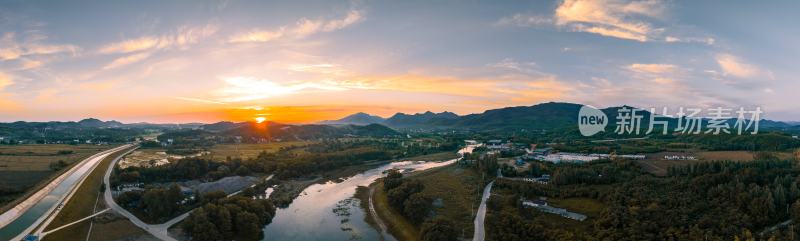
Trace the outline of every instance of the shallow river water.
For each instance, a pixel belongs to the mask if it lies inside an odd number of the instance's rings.
[[[284,241],[297,240],[310,241],[317,240],[322,241],[381,240],[381,234],[364,221],[365,211],[360,208],[359,199],[352,198],[358,186],[367,186],[384,175],[384,171],[394,168],[402,170],[411,169],[417,171],[453,164],[457,159],[440,162],[415,162],[405,161],[389,163],[348,178],[340,183],[330,182],[308,186],[287,208],[278,209],[272,223],[264,228],[265,240]],[[459,150],[459,153],[470,152],[473,147],[469,146]],[[385,240],[394,240],[394,237],[384,237]]]

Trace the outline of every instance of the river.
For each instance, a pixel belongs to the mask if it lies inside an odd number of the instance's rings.
[[[323,240],[327,241],[374,240],[382,240],[380,232],[369,225],[364,220],[366,211],[360,208],[360,201],[353,197],[358,186],[368,186],[377,179],[385,175],[384,171],[395,168],[401,170],[412,169],[416,171],[449,165],[457,161],[456,159],[440,162],[415,162],[405,161],[389,163],[353,176],[339,183],[330,182],[308,186],[287,208],[278,209],[272,223],[264,228],[264,240],[277,241],[301,241]],[[471,152],[474,146],[468,146],[458,151],[460,153]],[[384,240],[394,240],[394,237],[385,237]]]
[[[68,176],[45,196],[13,221],[0,229],[0,240],[12,240],[31,227],[38,224],[44,215],[48,214],[62,199],[89,171],[94,169],[99,162],[115,151],[124,147],[118,147],[116,148],[102,152],[87,159],[78,164],[80,166]]]

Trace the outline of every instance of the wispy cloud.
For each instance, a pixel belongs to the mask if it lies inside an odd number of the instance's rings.
[[[12,32],[6,32],[0,39],[0,60],[4,61],[13,60],[28,56],[32,57],[37,56],[49,55],[66,53],[74,55],[81,49],[75,45],[65,44],[52,44],[42,43],[47,37],[39,37],[26,39],[25,41],[19,41],[16,34]]]
[[[503,26],[506,25],[511,25],[523,27],[527,27],[545,25],[549,25],[553,23],[553,18],[538,15],[534,15],[522,14],[518,13],[511,16],[505,17],[502,18],[495,23],[495,25]]]
[[[534,62],[520,62],[515,60],[511,58],[506,58],[499,62],[487,65],[490,67],[503,69],[526,73],[540,73],[536,70],[537,64]]]
[[[127,53],[158,49],[175,48],[181,49],[186,48],[190,45],[198,42],[202,39],[210,36],[214,34],[218,31],[219,27],[213,24],[208,24],[203,26],[198,27],[182,26],[172,33],[166,34],[159,36],[147,36],[131,39],[124,40],[119,42],[108,44],[99,48],[98,52],[102,54]]]
[[[2,72],[0,72],[0,91],[13,84],[14,84],[13,80],[12,80],[11,76],[8,75]]]
[[[40,67],[44,65],[45,64],[41,61],[26,59],[21,59],[20,61],[20,65],[18,69],[22,70],[26,70],[35,69]]]
[[[729,54],[721,54],[716,56],[716,60],[725,75],[728,75],[740,78],[751,78],[760,76],[765,77],[772,78],[771,73],[768,71],[763,70],[756,66],[748,63],[736,56]]]
[[[285,27],[283,27],[274,31],[254,30],[250,32],[244,33],[231,37],[229,40],[230,43],[234,43],[257,42],[266,42],[277,39],[283,36],[285,31]]]
[[[142,37],[140,38],[125,40],[121,42],[113,43],[107,45],[100,48],[99,52],[104,54],[119,53],[127,53],[145,50],[150,49],[157,46],[159,42],[159,39],[155,37]]]
[[[346,28],[364,19],[363,12],[358,10],[350,10],[343,18],[326,20],[324,19],[315,19],[303,18],[299,20],[293,25],[282,26],[276,29],[272,30],[255,29],[244,33],[237,34],[229,38],[228,42],[233,43],[262,42],[266,42],[276,40],[284,37],[303,38],[307,36],[322,32],[330,32]]]
[[[11,76],[0,71],[0,110],[5,111],[15,111],[21,109],[20,105],[9,97],[9,94],[4,92],[4,89],[9,86],[15,84]]]
[[[672,43],[703,43],[707,45],[713,45],[716,41],[714,38],[710,37],[682,37],[670,36],[666,36],[664,40],[665,42]]]
[[[647,64],[635,63],[624,67],[631,71],[642,73],[659,74],[670,73],[676,71],[677,66],[670,64]]]
[[[517,26],[522,27],[553,26],[570,31],[590,33],[608,37],[642,42],[657,41],[672,43],[702,43],[713,46],[715,39],[710,37],[683,36],[686,34],[671,33],[667,35],[669,31],[663,27],[657,27],[655,23],[665,20],[666,4],[660,0],[638,0],[634,1],[620,0],[565,0],[557,6],[552,15],[542,15],[518,13],[498,20],[494,25],[499,26]]]
[[[171,98],[182,100],[193,102],[195,102],[209,104],[224,105],[228,103],[218,101],[203,99],[198,98],[186,97],[185,97],[176,96]]]
[[[107,70],[108,69],[112,69],[139,62],[150,57],[151,53],[147,52],[143,52],[145,53],[138,53],[118,58],[114,60],[110,63],[104,66],[103,69]]]
[[[348,71],[340,66],[335,64],[325,63],[320,63],[318,64],[292,64],[288,66],[288,69],[292,71],[299,72],[312,73],[339,76],[346,74]]]
[[[22,54],[21,50],[17,48],[2,48],[4,49],[0,49],[0,60],[11,60],[19,58]]]
[[[226,86],[220,90],[217,94],[221,97],[220,102],[239,102],[263,99],[272,97],[296,94],[303,91],[312,90],[324,90],[329,91],[344,90],[345,88],[318,83],[309,82],[295,83],[281,83],[269,80],[249,77],[229,77],[224,79]]]
[[[664,7],[661,2],[653,0],[644,1],[624,2],[612,0],[602,0],[598,1],[586,0],[566,0],[555,10],[555,19],[557,24],[570,27],[576,31],[589,32],[606,36],[639,41],[647,41],[652,38],[652,35],[661,31],[654,28],[648,23],[638,17],[660,17],[663,13]]]

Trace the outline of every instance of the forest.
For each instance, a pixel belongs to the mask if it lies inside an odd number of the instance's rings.
[[[749,162],[705,162],[672,168],[667,177],[657,177],[639,172],[638,168],[629,161],[621,160],[594,163],[583,166],[559,166],[554,168],[552,185],[548,185],[500,179],[495,182],[495,190],[502,195],[493,195],[489,203],[489,214],[487,220],[487,237],[491,240],[604,240],[788,240],[799,231],[780,228],[773,232],[762,233],[766,228],[791,219],[796,220],[800,211],[800,169],[795,160],[768,159]],[[538,197],[561,198],[589,198],[598,200],[606,205],[599,215],[585,221],[590,223],[580,228],[564,227],[545,222],[541,213],[521,205],[521,199],[533,199]],[[601,176],[613,176],[613,178],[598,178]]]
[[[194,241],[242,240],[245,241],[253,241],[263,239],[262,227],[270,223],[275,214],[275,208],[272,203],[266,200],[254,200],[247,197],[236,196],[227,198],[223,197],[215,200],[208,200],[206,204],[192,212],[182,224],[183,231]]]
[[[419,180],[411,179],[404,179],[402,174],[397,169],[391,169],[383,180],[383,186],[387,194],[387,199],[390,206],[397,211],[415,225],[421,226],[420,231],[420,240],[429,241],[456,241],[458,235],[457,230],[453,223],[447,219],[430,217],[432,206],[432,198],[421,193],[425,187]]]

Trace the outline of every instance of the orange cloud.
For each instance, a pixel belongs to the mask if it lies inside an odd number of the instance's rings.
[[[103,47],[98,51],[101,53],[107,54],[114,53],[127,53],[145,50],[152,48],[158,45],[158,38],[152,37],[141,37],[141,38],[126,40],[121,42],[109,44]]]
[[[766,71],[762,70],[755,66],[745,62],[739,58],[735,56],[728,54],[721,54],[716,57],[716,60],[720,67],[726,75],[730,75],[741,78],[751,78],[764,75],[771,75]]]
[[[659,32],[645,22],[634,20],[631,17],[635,15],[653,17],[658,17],[662,15],[663,5],[658,1],[642,1],[626,3],[618,1],[610,0],[590,1],[592,0],[566,0],[555,10],[555,17],[557,25],[571,25],[575,31],[588,32],[606,36],[639,41],[644,42],[649,40],[653,34]]]

